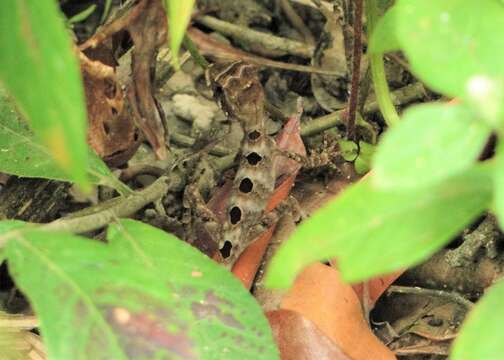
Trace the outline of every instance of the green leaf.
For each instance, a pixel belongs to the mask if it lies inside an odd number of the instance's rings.
[[[359,149],[358,148],[357,144],[353,141],[343,140],[339,140],[338,143],[341,152],[341,156],[347,161],[351,162],[355,160],[357,158]]]
[[[480,300],[475,307],[469,314],[462,326],[461,330],[456,339],[449,359],[456,360],[489,359],[501,359],[504,352],[504,343],[500,335],[502,330],[502,324],[504,320],[504,308],[502,305],[502,300],[504,296],[504,282],[501,280],[491,287]]]
[[[376,150],[376,146],[365,142],[360,140],[359,145],[359,154],[354,163],[355,168],[356,172],[360,175],[367,173],[371,168],[371,160]]]
[[[340,269],[345,280],[354,282],[416,264],[431,255],[460,231],[490,204],[492,192],[492,173],[494,169],[488,163],[472,168],[462,175],[452,178],[436,186],[406,192],[392,191],[379,191],[372,186],[371,177],[363,180],[349,188],[303,223],[299,227],[292,237],[282,245],[271,263],[266,281],[269,286],[278,287],[288,287],[302,268],[316,261],[337,257]]]
[[[0,171],[7,173],[25,177],[37,177],[54,179],[64,181],[71,181],[72,177],[62,170],[53,159],[46,148],[40,144],[26,124],[18,114],[12,102],[6,95],[5,91],[0,86]],[[128,194],[132,192],[128,187],[115,178],[107,166],[93,151],[89,149],[89,155],[90,161],[88,167],[83,167],[89,174],[92,182],[99,184],[106,185],[114,188],[122,194]]]
[[[495,199],[494,203],[495,209],[495,214],[500,225],[501,229],[504,229],[504,139],[499,139],[499,143],[498,143],[495,157],[496,167],[495,165],[494,183]]]
[[[170,46],[175,65],[178,67],[178,54],[185,32],[190,20],[195,0],[187,0],[183,1],[177,0],[165,0],[167,3],[168,24],[169,30]]]
[[[409,60],[412,71],[430,87],[439,92],[451,96],[468,97],[467,89],[470,85],[471,80],[475,77],[504,79],[504,64],[501,60],[504,56],[504,48],[501,41],[504,36],[504,6],[496,0],[469,1],[463,0],[424,0],[420,1],[412,0],[399,0],[395,6],[396,10],[396,35]]]
[[[77,183],[85,189],[90,188],[86,171],[89,158],[85,139],[87,123],[83,90],[81,82],[79,64],[73,52],[71,41],[65,27],[63,19],[54,0],[29,1],[25,0],[4,0],[0,13],[0,80],[14,97],[37,135],[47,147],[59,166]]]
[[[89,6],[89,7],[73,16],[67,20],[68,25],[69,24],[74,24],[83,21],[89,17],[96,9],[96,4],[93,4]]]
[[[426,104],[413,107],[405,112],[401,122],[386,132],[374,158],[374,179],[376,186],[386,189],[403,189],[427,186],[443,180],[450,176],[460,173],[473,165],[481,152],[491,132],[490,126],[480,121],[474,120],[471,111],[461,105]]]
[[[11,272],[16,283],[29,298],[41,322],[41,328],[50,359],[197,359],[261,359],[278,359],[277,353],[268,323],[256,301],[232,274],[184,242],[156,228],[131,220],[123,220],[108,231],[109,244],[83,238],[68,234],[31,231],[9,242],[6,249]]]
[[[380,54],[388,52],[395,51],[400,49],[400,45],[396,35],[396,24],[397,10],[393,6],[379,19],[377,24],[371,35],[368,52],[372,54]]]

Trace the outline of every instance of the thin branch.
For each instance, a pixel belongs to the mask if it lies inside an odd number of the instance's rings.
[[[347,136],[349,140],[355,140],[355,122],[358,99],[360,74],[360,67],[362,51],[362,22],[363,0],[355,0],[355,11],[353,51],[353,63],[351,87],[351,93],[350,93],[347,129]]]

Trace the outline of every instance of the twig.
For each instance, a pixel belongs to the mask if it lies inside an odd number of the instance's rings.
[[[311,58],[314,51],[314,46],[289,39],[268,34],[240,26],[235,25],[207,15],[196,18],[197,22],[223,34],[230,36],[234,38],[251,44],[258,43],[267,48],[274,50],[284,51],[292,55],[299,56],[305,58]]]
[[[306,6],[313,8],[318,9],[318,6],[314,4],[315,3],[311,0],[291,0],[292,2],[297,3],[301,5]],[[327,1],[319,1],[321,7],[323,7],[327,10],[331,11],[333,5]]]
[[[492,245],[494,248],[499,235],[497,222],[494,216],[489,214],[473,232],[463,235],[463,243],[455,249],[448,251],[445,256],[447,263],[454,267],[468,266],[473,261],[479,249],[486,247],[487,251],[492,249]]]
[[[352,61],[353,61],[352,71],[351,90],[348,108],[349,108],[348,114],[347,133],[348,140],[355,140],[355,120],[358,100],[360,73],[360,66],[362,51],[362,44],[361,40],[362,30],[362,20],[363,0],[355,0],[355,11],[353,51]]]
[[[308,122],[303,123],[301,127],[301,135],[304,137],[311,136],[333,127],[339,124],[345,124],[347,109],[339,110],[327,115],[314,119]],[[399,105],[410,102],[423,97],[425,91],[423,85],[420,83],[414,83],[399,89],[391,93],[391,98],[394,104]],[[374,100],[368,100],[364,106],[363,113],[370,113],[378,110],[378,106],[377,101],[373,99]]]
[[[310,30],[305,24],[303,20],[297,13],[292,6],[289,0],[279,0],[280,6],[285,14],[289,21],[293,26],[303,37],[306,43],[311,45],[315,45],[315,40],[313,35]]]
[[[259,66],[277,68],[301,72],[315,73],[325,75],[338,75],[338,72],[322,69],[317,67],[302,65],[281,62],[272,60],[245,52],[222,43],[216,40],[207,34],[193,27],[188,29],[187,35],[198,47],[201,54],[215,58],[229,60],[241,60],[255,64]]]
[[[170,134],[170,140],[174,142],[176,144],[180,146],[187,147],[191,147],[195,144],[195,140],[191,137],[178,133],[172,133],[174,134]],[[218,156],[225,156],[230,154],[230,151],[228,149],[218,145],[217,145],[210,148],[209,151],[210,154]]]
[[[39,326],[39,322],[37,317],[31,315],[15,314],[8,314],[0,311],[0,328],[19,329],[31,330]]]
[[[65,231],[69,231],[75,233],[82,233],[98,229],[108,224],[115,219],[128,216],[134,213],[142,208],[146,205],[165,195],[168,189],[167,177],[159,177],[152,185],[129,196],[124,196],[118,197],[92,207],[85,209],[81,212],[75,213],[70,216],[59,219],[47,224],[40,226],[38,230]]]
[[[444,290],[429,289],[417,287],[412,287],[392,285],[387,290],[388,293],[413,294],[417,295],[439,297],[444,298],[463,306],[468,310],[470,310],[474,307],[474,303],[468,300],[459,294],[455,292],[444,291]]]

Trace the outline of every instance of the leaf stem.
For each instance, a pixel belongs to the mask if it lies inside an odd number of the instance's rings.
[[[399,116],[392,102],[386,78],[383,56],[382,54],[369,54],[369,57],[375,93],[379,107],[386,124],[390,127],[399,122]],[[376,0],[365,0],[366,9],[368,38],[370,38],[378,19],[378,9]]]

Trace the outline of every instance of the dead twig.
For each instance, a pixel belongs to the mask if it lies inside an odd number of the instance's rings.
[[[314,51],[314,46],[289,39],[272,35],[229,23],[211,16],[206,15],[196,18],[196,22],[205,25],[213,30],[251,44],[259,44],[271,50],[278,50],[286,52],[289,54],[306,58],[311,58]]]

